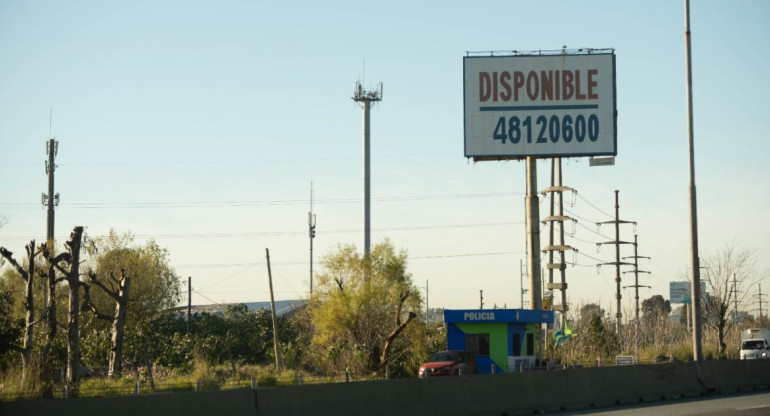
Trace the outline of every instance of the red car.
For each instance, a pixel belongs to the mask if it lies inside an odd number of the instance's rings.
[[[477,372],[476,363],[471,353],[467,351],[450,350],[436,352],[428,361],[421,365],[418,375],[419,378],[424,378],[437,376],[474,374]]]

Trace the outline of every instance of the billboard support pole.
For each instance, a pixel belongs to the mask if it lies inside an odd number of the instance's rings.
[[[540,259],[539,202],[537,187],[537,179],[536,158],[529,155],[526,159],[526,182],[527,186],[526,207],[527,246],[528,264],[530,310],[542,310],[541,276]],[[540,340],[545,340],[542,334],[543,330],[542,327],[538,334],[539,339],[536,343],[538,351],[536,353],[536,360],[543,358],[543,342]]]
[[[526,157],[527,176],[526,214],[528,267],[529,285],[529,301],[530,309],[535,310],[542,310],[542,305],[540,259],[539,201],[537,190],[537,175],[536,158],[531,156]]]

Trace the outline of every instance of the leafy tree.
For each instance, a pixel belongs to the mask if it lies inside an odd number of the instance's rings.
[[[616,354],[620,349],[618,334],[607,330],[605,326],[601,315],[593,315],[590,320],[587,330],[587,341],[593,353],[606,358]]]
[[[90,260],[88,276],[84,283],[97,290],[86,289],[83,306],[101,320],[89,320],[84,332],[105,332],[109,329],[112,336],[107,349],[103,349],[105,344],[100,342],[95,337],[93,346],[100,349],[98,354],[88,354],[92,358],[104,357],[91,364],[98,365],[108,365],[108,374],[112,376],[120,376],[126,348],[126,339],[137,335],[140,331],[143,335],[129,344],[128,348],[141,348],[151,341],[151,336],[146,331],[151,327],[143,324],[154,319],[161,311],[169,309],[177,304],[181,294],[179,278],[169,264],[168,251],[152,240],[142,245],[135,244],[133,236],[129,233],[119,235],[111,229],[108,236],[94,242],[94,254]],[[154,359],[158,356],[149,349],[143,351],[131,351],[127,354],[134,359]]]
[[[340,246],[337,252],[326,257],[323,261],[324,270],[318,277],[318,289],[312,297],[310,306],[315,328],[312,344],[314,349],[328,369],[339,371],[346,368],[358,373],[384,372],[389,365],[397,373],[413,372],[423,355],[424,325],[414,321],[421,309],[421,297],[407,270],[407,256],[405,252],[397,252],[391,243],[387,241],[375,246],[369,256],[360,256],[353,245]]]
[[[598,305],[594,303],[590,303],[585,305],[580,308],[580,325],[585,325],[591,322],[593,318],[597,316],[602,317],[604,314],[604,310]]]
[[[653,325],[661,321],[665,320],[672,310],[669,300],[664,299],[662,295],[655,295],[642,301],[641,310],[642,310],[643,318],[647,324]]]
[[[14,300],[11,292],[0,289],[0,357],[11,351],[15,351],[14,347],[21,336],[24,325],[24,321],[14,318],[13,313]]]

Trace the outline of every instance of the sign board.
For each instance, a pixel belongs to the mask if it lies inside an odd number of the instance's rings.
[[[597,158],[591,157],[589,160],[589,166],[593,167],[596,166],[614,166],[615,164],[615,157],[613,156],[611,157],[607,157]]]
[[[465,157],[482,158],[512,158],[529,156],[544,157],[616,156],[616,122],[615,53],[582,54],[491,56],[465,56],[464,61],[464,123]]]
[[[692,303],[691,300],[691,286],[690,282],[685,281],[683,282],[670,282],[670,303],[679,303],[688,304]],[[701,296],[703,297],[706,293],[706,282],[700,282],[701,288]]]
[[[624,366],[633,365],[634,363],[634,357],[630,355],[619,355],[617,356],[616,357],[616,365],[619,366]]]

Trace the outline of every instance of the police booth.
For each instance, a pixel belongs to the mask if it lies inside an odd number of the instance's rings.
[[[547,310],[497,309],[474,310],[444,310],[444,319],[447,326],[448,350],[470,350],[476,361],[478,372],[484,374],[519,371],[534,368],[536,361],[537,335],[543,323],[552,324],[554,320],[554,312]]]

